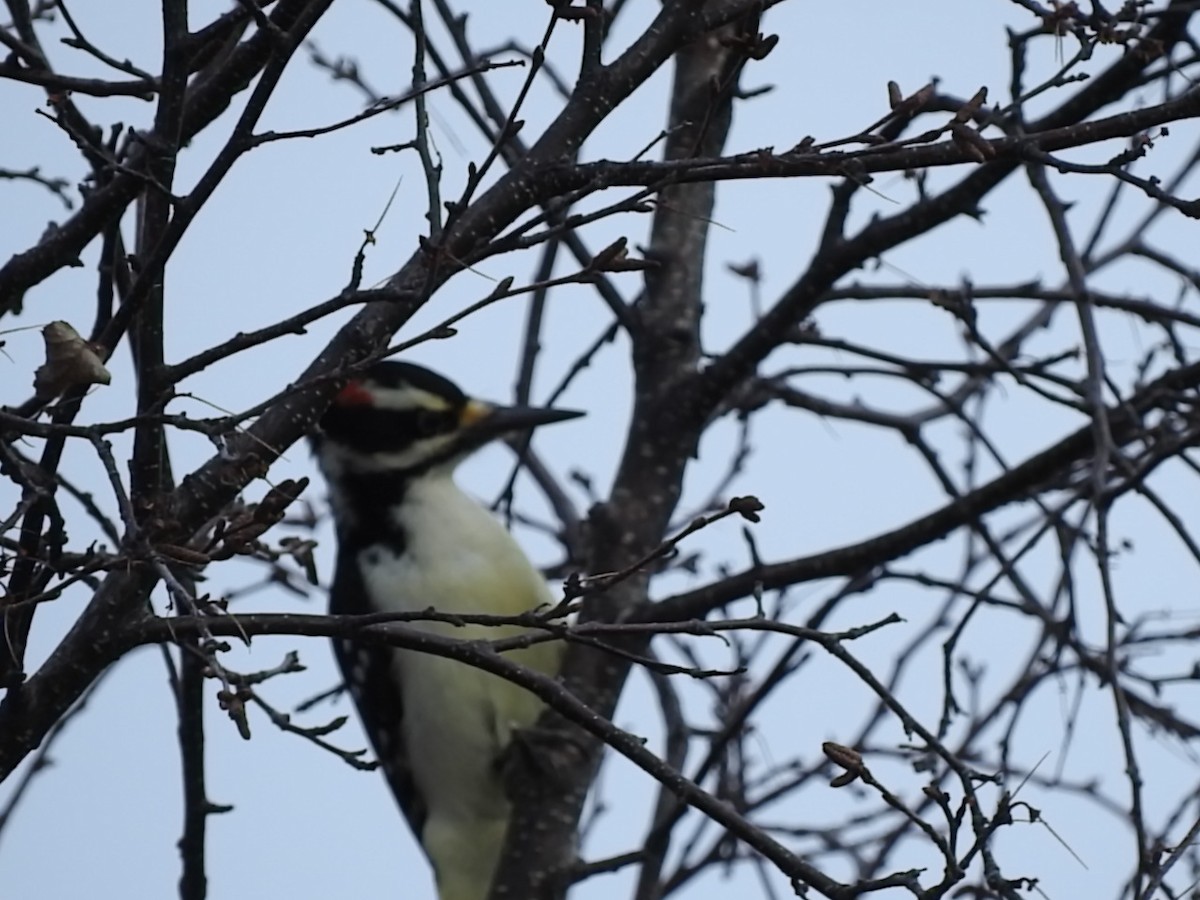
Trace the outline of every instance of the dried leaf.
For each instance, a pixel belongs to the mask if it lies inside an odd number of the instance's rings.
[[[913,116],[922,109],[934,94],[935,86],[931,81],[914,93],[902,99],[897,99],[896,95],[899,91],[898,85],[894,93],[892,89],[894,83],[889,82],[889,100],[893,113],[897,116]]]
[[[995,150],[990,142],[981,135],[974,129],[966,125],[955,122],[950,127],[952,142],[969,157],[979,163],[984,163],[995,157]]]
[[[621,237],[594,255],[589,267],[601,271],[605,271],[609,265],[626,257],[627,253],[627,238]]]
[[[232,555],[255,553],[257,539],[282,519],[288,506],[297,499],[310,482],[306,477],[297,480],[287,479],[272,488],[259,503],[248,506],[228,521],[220,534],[221,549],[210,553],[211,558],[216,560],[228,558]]]
[[[834,788],[839,788],[844,787],[854,782],[858,779],[858,774],[850,771],[846,771],[831,779],[830,786]]]
[[[859,752],[849,747],[830,741],[822,743],[822,750],[828,759],[847,770],[858,771],[863,768],[863,758]]]
[[[163,556],[175,562],[190,566],[205,567],[212,559],[206,554],[187,547],[168,543],[157,544],[155,549]]]
[[[959,108],[954,117],[953,122],[958,123],[965,123],[974,117],[978,111],[986,101],[987,97],[987,87],[981,87],[964,105]]]
[[[55,321],[47,325],[42,331],[46,348],[46,362],[36,370],[34,381],[35,394],[41,401],[50,400],[73,387],[99,384],[108,385],[111,381],[111,375],[105,367],[100,354],[95,347],[83,339],[70,324],[64,321]]]

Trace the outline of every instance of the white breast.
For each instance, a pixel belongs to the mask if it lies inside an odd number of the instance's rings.
[[[540,573],[534,568],[510,534],[490,514],[459,489],[449,475],[433,474],[412,483],[392,517],[405,536],[404,552],[398,555],[378,546],[362,551],[360,561],[368,589],[380,608],[398,611],[420,611],[432,607],[442,612],[514,615],[553,601]]]
[[[429,806],[429,830],[457,833],[507,820],[508,808],[496,764],[514,729],[534,724],[543,704],[533,695],[497,677],[463,663],[415,651],[399,651],[394,660],[402,685],[408,750],[417,787]],[[422,478],[410,486],[394,517],[405,536],[405,551],[399,555],[379,545],[360,552],[359,562],[365,584],[376,609],[417,612],[432,608],[442,612],[515,615],[554,601],[543,579],[501,524],[456,487],[448,475]],[[446,623],[413,623],[417,627],[465,640],[495,640],[521,631],[517,627],[457,626]],[[545,644],[511,655],[513,659],[552,675],[556,672],[562,647]]]

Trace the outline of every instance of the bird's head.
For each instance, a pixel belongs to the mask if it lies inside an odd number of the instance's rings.
[[[427,369],[408,363],[385,361],[352,378],[338,394],[318,424],[314,442],[322,466],[328,476],[384,474],[414,477],[433,471],[448,471],[476,450],[495,439],[529,430],[537,426],[567,420],[583,414],[575,411],[525,407],[503,407],[470,398],[451,381]]]

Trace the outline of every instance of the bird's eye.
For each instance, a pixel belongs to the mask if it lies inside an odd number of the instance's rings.
[[[422,437],[434,436],[451,430],[453,426],[453,415],[447,411],[431,410],[420,410],[416,416],[416,430],[418,435]]]

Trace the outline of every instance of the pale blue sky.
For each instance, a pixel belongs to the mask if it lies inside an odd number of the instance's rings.
[[[398,181],[398,195],[368,257],[365,282],[383,279],[405,261],[423,230],[424,190],[414,155],[370,155],[368,147],[411,138],[412,113],[408,109],[320,139],[266,145],[242,160],[192,227],[167,272],[167,357],[171,361],[335,295],[345,283],[364,228],[373,226]],[[54,750],[55,766],[38,779],[0,843],[0,883],[13,898],[164,897],[174,895],[181,807],[173,705],[158,650],[145,650],[120,663]],[[432,897],[424,864],[379,775],[358,773],[252,713],[253,740],[242,741],[212,702],[207,710],[210,799],[237,809],[209,820],[210,898]],[[738,107],[729,151],[791,147],[807,134],[825,140],[859,130],[883,113],[888,79],[910,93],[936,74],[944,90],[967,97],[983,84],[1002,100],[1008,84],[1004,23],[1028,27],[1027,14],[1002,0],[814,3],[794,0],[767,14],[762,31],[782,35],[774,54],[749,68],[745,85],[776,84],[775,91]],[[752,464],[733,492],[758,494],[768,507],[754,534],[766,559],[785,558],[858,540],[906,521],[942,502],[927,468],[907,446],[860,427],[772,409],[760,416]],[[705,341],[718,351],[751,321],[746,289],[724,264],[760,258],[767,303],[796,275],[819,235],[830,185],[815,180],[732,183],[719,189],[706,291]],[[1062,281],[1047,218],[1017,179],[988,198],[986,222],[958,221],[887,257],[887,268],[858,276],[890,283]],[[1084,801],[1029,788],[1023,795],[1087,864],[1086,870],[1040,825],[1006,829],[998,844],[1013,873],[1036,876],[1050,898],[1105,897],[1130,869],[1129,844],[1120,828]],[[832,660],[818,659],[767,707],[752,745],[764,759],[780,761],[854,734],[871,702],[865,688]],[[561,405],[589,410],[589,417],[539,434],[536,446],[561,474],[582,468],[603,492],[615,465],[628,403],[627,345],[620,339],[576,383]],[[517,298],[470,317],[453,340],[423,345],[407,357],[434,366],[482,398],[510,397],[525,303]],[[294,377],[346,316],[339,316],[216,367],[186,384],[198,399],[172,407],[199,416],[256,403]],[[1136,542],[1115,568],[1120,596],[1195,618],[1194,597],[1175,594],[1194,573],[1160,520],[1133,502],[1116,514],[1113,531]],[[958,357],[957,325],[948,314],[914,303],[840,305],[819,315],[822,331],[920,357]],[[326,56],[352,54],[381,93],[399,94],[411,80],[411,43],[367,0],[340,0],[313,35]],[[75,149],[36,109],[45,102],[38,88],[0,81],[0,165],[74,177],[81,171]],[[278,130],[323,125],[358,111],[359,96],[297,56],[261,125]],[[78,0],[71,9],[87,35],[113,55],[156,69],[158,4],[147,0],[105,6]],[[608,811],[583,851],[589,859],[634,848],[656,785],[627,763],[613,759],[601,778]],[[586,288],[566,288],[554,294],[535,401],[607,324],[606,309]],[[887,587],[859,597],[833,624],[862,624],[898,610],[908,621],[854,647],[882,670],[938,606],[930,595]],[[1082,424],[1016,390],[995,396],[990,422],[1003,453],[1014,462]],[[227,661],[246,670],[270,667],[296,646],[309,672],[271,683],[264,693],[283,709],[338,680],[324,641],[259,639]],[[585,145],[585,158],[628,158],[658,134],[670,72],[665,69]],[[1066,766],[1081,781],[1097,775],[1124,802],[1109,708],[1099,694],[1087,700]],[[92,316],[94,269],[63,270],[28,294],[23,325],[64,318],[84,330]],[[62,207],[34,185],[0,182],[0,259],[29,245]],[[529,277],[531,257],[494,259],[456,278],[401,333],[410,337],[485,294],[504,276]],[[478,47],[496,43],[517,29],[524,44],[535,44],[544,26],[544,3],[464,3]],[[434,95],[435,137],[445,162],[444,197],[457,192],[480,142],[448,96]],[[997,619],[966,633],[964,645],[990,660],[984,684],[1001,685],[1023,661],[1022,622]],[[1145,747],[1150,802],[1168,806],[1197,780],[1191,751],[1166,741]],[[1027,710],[1046,726],[1021,730],[1021,758],[1057,766],[1067,692],[1060,699],[1044,694]],[[5,334],[0,404],[23,400],[42,349],[39,334]],[[702,499],[722,473],[735,429],[723,422],[706,438],[681,510]],[[101,421],[131,414],[130,371],[123,353],[113,363],[114,382],[89,398],[80,421]],[[88,598],[77,591],[37,613],[29,663],[42,659]],[[1122,318],[1100,317],[1113,372],[1125,377],[1148,339]],[[935,722],[940,702],[938,658],[916,661],[904,696],[913,711]],[[506,452],[491,448],[463,468],[462,483],[483,498],[494,497],[511,465]],[[821,785],[798,796],[807,820],[835,821],[863,806],[857,795]],[[657,743],[656,718],[644,677],[635,676],[616,721]],[[898,176],[884,176],[855,208],[854,223],[899,210],[912,191]],[[1143,267],[1121,265],[1105,275],[1106,288],[1172,298],[1178,286]],[[182,155],[179,182],[186,188],[203,171],[232,123],[229,114]],[[78,97],[79,107],[102,122],[148,123],[152,104]],[[736,524],[724,523],[688,543],[740,567],[747,559]],[[264,590],[245,601],[244,610],[319,611],[325,599]],[[106,499],[105,485],[89,446],[72,445],[65,470]],[[1103,198],[1101,182],[1078,178],[1059,185],[1084,222]],[[602,222],[585,234],[594,249],[622,235],[641,243],[649,219]],[[1162,173],[1195,141],[1195,127],[1174,127],[1148,169]],[[930,403],[907,386],[871,385],[871,401],[903,411]],[[186,472],[213,451],[204,439],[185,434],[172,442],[176,472]],[[552,92],[540,86],[522,116],[534,136],[559,108]],[[259,578],[262,568],[241,563],[215,569],[207,590],[228,589]],[[1155,234],[1179,250],[1195,245],[1195,224],[1169,214]],[[307,449],[297,445],[271,471],[272,480],[314,473]],[[549,56],[569,79],[579,34],[564,25]],[[836,354],[788,350],[769,360],[763,371],[841,359]],[[998,335],[1028,307],[982,305],[983,328]],[[598,877],[577,892],[580,898],[620,897],[627,876]],[[82,54],[54,46],[54,58],[67,73],[104,75]],[[907,764],[868,761],[881,778],[917,793]],[[1178,509],[1195,509],[1196,480],[1166,472]],[[1057,66],[1052,42],[1043,41],[1030,56],[1031,82]],[[489,77],[503,97],[514,96],[525,70],[504,68]],[[620,25],[629,36],[658,5],[635,0]],[[850,400],[864,388],[827,377],[808,384]],[[690,889],[696,898],[728,896],[715,871]],[[962,546],[946,541],[908,567],[960,557]],[[799,617],[828,585],[809,585],[792,592]],[[554,547],[529,531],[521,537],[539,560],[554,561]],[[192,2],[194,26],[225,10],[227,2]],[[331,535],[320,532],[319,571],[331,573]],[[946,426],[947,466],[961,463],[956,431]],[[364,745],[354,722],[334,737],[341,746]],[[903,864],[937,866],[922,845]],[[678,576],[658,587],[662,593],[703,580]],[[705,693],[683,684],[703,721]],[[930,174],[935,187],[962,176],[957,169]],[[1065,318],[1043,346],[1065,346]],[[1099,600],[1083,611],[1089,631],[1099,620]],[[615,281],[632,298],[638,279],[629,274]],[[11,508],[11,485],[3,482],[0,508]],[[1046,556],[1046,590],[1057,562]],[[758,889],[748,869],[740,887]],[[1105,49],[1091,71],[1119,51]]]

